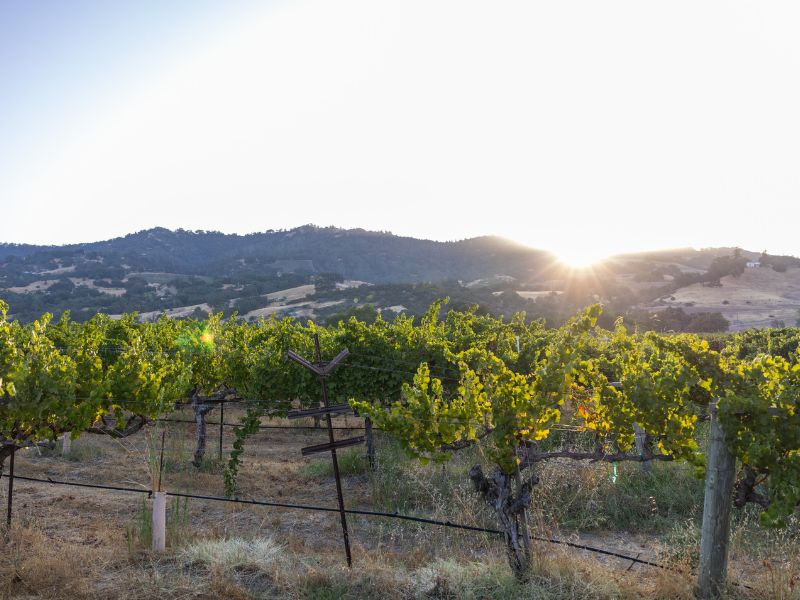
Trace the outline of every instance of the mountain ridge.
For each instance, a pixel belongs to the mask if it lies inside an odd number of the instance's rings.
[[[245,269],[230,262],[241,258],[253,268],[269,269],[274,260],[312,260],[315,272],[341,272],[345,275],[385,283],[435,281],[451,278],[476,278],[486,274],[487,261],[478,254],[504,252],[515,264],[510,266],[519,270],[521,260],[533,263],[554,261],[553,255],[495,236],[485,236],[450,242],[423,240],[384,232],[306,225],[289,230],[271,230],[243,235],[204,231],[171,230],[164,228],[152,228],[109,240],[60,246],[46,246],[0,244],[0,261],[7,261],[10,257],[26,258],[32,263],[93,252],[111,256],[139,270],[158,270],[201,275],[211,272],[220,276]],[[376,267],[378,257],[391,266]],[[376,247],[375,240],[380,240],[380,247]],[[365,260],[364,254],[373,255]]]
[[[731,311],[734,306],[720,302],[724,295],[692,292],[690,301],[669,300],[676,291],[692,285],[723,285],[720,278],[759,260],[760,253],[730,248],[674,249],[621,255],[605,260],[586,272],[564,266],[550,253],[493,235],[443,242],[396,235],[389,232],[306,225],[291,229],[238,234],[157,227],[106,240],[62,246],[0,243],[0,296],[9,302],[13,316],[31,321],[45,311],[56,313],[71,310],[76,318],[87,318],[96,312],[118,313],[138,310],[152,316],[166,311],[175,316],[201,315],[210,311],[237,312],[254,318],[271,314],[318,318],[371,304],[378,310],[419,312],[436,297],[450,296],[456,306],[480,305],[483,310],[505,315],[522,310],[557,323],[572,309],[599,300],[614,314],[626,314],[636,308],[646,323],[648,314],[665,310],[686,320],[682,314]],[[740,322],[768,322],[787,318],[795,303],[794,284],[775,277],[765,280],[775,287],[770,302],[782,297],[779,314],[765,305],[759,319]],[[767,256],[773,269],[787,271],[784,278],[800,273],[800,258]],[[281,291],[305,289],[303,296],[277,301]],[[746,304],[737,308],[736,318],[752,308]],[[737,298],[746,296],[737,281]],[[368,285],[369,292],[353,290]],[[697,301],[707,296],[710,302]]]

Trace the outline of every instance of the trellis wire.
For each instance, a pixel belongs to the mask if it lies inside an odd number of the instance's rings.
[[[469,525],[401,514],[397,512],[393,513],[358,509],[345,509],[346,513],[356,515],[389,518],[476,532],[497,535],[504,534],[500,530]],[[276,502],[251,499],[231,498],[216,496],[191,494],[178,492],[167,492],[170,496],[194,499],[280,508],[321,512],[339,512],[339,508]],[[673,567],[627,555],[610,550],[554,538],[531,536],[537,541],[566,546],[591,552],[614,557],[634,563],[672,571],[680,571]],[[145,493],[152,497],[152,490],[100,484],[91,484],[56,480],[49,477],[45,479],[27,476],[15,475],[15,479],[31,482],[42,483],[134,493]]]

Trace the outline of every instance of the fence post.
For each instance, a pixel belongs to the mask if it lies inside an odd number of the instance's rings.
[[[732,496],[735,474],[735,456],[727,447],[724,432],[717,418],[716,401],[710,406],[711,427],[707,458],[698,583],[701,598],[716,598],[724,592],[726,582]]]
[[[153,498],[152,523],[152,550],[156,552],[164,552],[166,543],[166,499],[167,493],[163,491],[155,491]]]
[[[64,456],[68,455],[71,449],[71,432],[65,432],[62,436],[62,455]]]
[[[220,413],[219,436],[219,446],[218,455],[219,461],[222,461],[223,447],[223,439],[224,415],[224,407],[225,403],[221,401],[220,406]]]
[[[368,463],[371,470],[375,470],[376,466],[375,443],[372,422],[370,418],[366,416],[365,421],[365,430],[367,453]]]
[[[634,437],[636,450],[640,457],[644,458],[647,452],[646,441],[647,434],[644,430],[638,423],[633,423]],[[650,474],[652,471],[652,463],[648,460],[643,460],[641,463],[641,468],[644,473]]]
[[[16,446],[13,446],[10,456],[9,476],[8,477],[9,481],[8,485],[7,506],[7,527],[10,532],[12,520],[13,496],[14,473],[15,459]]]

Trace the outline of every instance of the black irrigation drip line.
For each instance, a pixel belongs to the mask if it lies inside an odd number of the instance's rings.
[[[325,431],[327,428],[311,426],[291,426],[269,425],[258,425],[259,429],[307,430],[306,429]],[[555,431],[561,431],[577,433],[594,433],[590,430],[582,429],[576,427],[560,425],[553,425],[548,428]],[[436,422],[457,425],[484,425],[480,421],[451,419],[449,420],[443,419]],[[197,421],[186,419],[158,418],[157,421],[162,422],[168,422],[193,424]],[[347,430],[364,429],[364,425],[344,426],[333,426],[333,430]],[[223,427],[241,427],[242,424],[224,422]],[[219,422],[210,421],[206,421],[206,425],[219,425]],[[408,419],[412,421],[423,422],[419,419]],[[376,429],[380,430],[380,428],[373,426]]]
[[[159,350],[139,349],[122,346],[101,346],[94,352],[115,353],[120,354],[131,351],[141,353],[147,355],[156,355],[173,354],[181,351],[179,349],[167,348]],[[388,369],[363,365],[349,365],[359,368],[363,368],[397,373],[402,374],[415,374],[417,370],[397,369]],[[433,366],[429,365],[434,376],[437,372],[454,374],[460,372],[457,368],[451,365]],[[401,361],[394,359],[382,359],[382,362],[390,362],[396,364],[412,366],[416,365],[417,367],[423,362],[430,362],[423,360],[419,362],[415,361]],[[56,344],[55,343],[54,347],[61,351],[75,350],[77,348]],[[374,356],[367,355],[359,353],[351,353],[351,355],[374,359]],[[457,379],[452,377],[444,377],[444,380],[457,381]]]
[[[182,351],[177,348],[165,348],[160,350],[136,348],[128,346],[106,346],[102,345],[97,348],[92,348],[90,352],[94,355],[102,353],[115,354],[123,354],[127,352],[133,352],[150,356],[155,356],[172,355]],[[54,344],[55,348],[63,353],[71,350],[84,349],[85,347],[66,346],[58,344]]]
[[[214,501],[310,511],[319,512],[339,512],[339,508],[264,501],[191,494],[176,492],[168,492],[168,496]],[[402,514],[355,509],[345,509],[348,514],[391,518],[457,529],[499,535],[504,534],[500,530],[480,527]],[[666,570],[679,571],[676,568],[605,549],[552,538],[531,536],[537,541],[561,545],[613,557],[632,562]],[[127,492],[146,493],[151,496],[153,491],[144,489],[60,481],[49,478],[45,479],[16,475],[15,478],[25,481]]]
[[[390,369],[357,364],[348,363],[344,362],[341,366],[347,368],[358,368],[368,370],[398,374],[405,376],[412,376],[416,374],[416,371],[411,371],[394,369]],[[454,382],[456,383],[461,381],[460,379],[449,377],[436,377],[443,381]],[[435,377],[435,370],[431,370],[431,375]]]
[[[265,404],[266,400],[240,398],[233,398],[220,401],[208,402],[216,405],[223,404],[241,403],[251,406]],[[451,419],[438,419],[437,422],[459,425],[472,425],[481,426],[485,424],[481,421],[473,420]],[[577,433],[585,433],[589,431],[578,426],[570,426],[558,424],[548,428],[555,430],[573,431]],[[133,399],[112,399],[106,398],[101,400],[109,402],[113,405],[123,406],[127,404],[135,403],[140,401]],[[167,402],[164,404],[182,407],[188,407],[192,405],[192,402],[188,400],[173,402]],[[259,428],[270,429],[276,429],[280,428],[291,429],[303,429],[303,426],[290,427],[270,426],[264,425]],[[80,396],[73,399],[77,401],[95,399],[87,396]],[[346,427],[342,426],[341,429],[357,429],[362,427]],[[219,425],[219,422],[207,422],[208,425]],[[223,426],[239,426],[235,424],[224,423]],[[170,421],[171,419],[162,418],[157,421]],[[181,422],[178,420],[172,419],[172,421]],[[413,420],[421,422],[418,418]],[[385,370],[376,368],[373,370]],[[372,369],[371,367],[360,367]]]
[[[456,373],[460,373],[459,368],[451,364],[447,364],[441,365],[437,364],[431,365],[430,362],[437,359],[434,358],[418,360],[399,360],[395,358],[385,358],[381,357],[380,359],[382,363],[392,363],[400,365],[405,365],[413,367],[417,367],[423,363],[427,363],[432,371],[448,371]],[[351,352],[350,356],[360,357],[368,359],[377,360],[375,355],[364,354],[356,352]]]
[[[380,358],[381,363],[392,363],[398,365],[403,365],[407,368],[401,369],[390,369],[390,371],[401,373],[415,373],[416,369],[408,371],[408,367],[415,368],[423,363],[427,363],[433,373],[443,373],[460,374],[458,367],[449,363],[443,364],[430,364],[432,360],[439,360],[435,358],[416,360],[399,360],[395,358]],[[123,353],[131,351],[149,355],[155,355],[174,354],[182,351],[178,348],[164,348],[159,350],[147,349],[139,349],[127,346],[109,346],[103,345],[92,352]],[[355,352],[350,352],[351,356],[360,357],[372,360],[376,360],[376,356]],[[79,348],[58,344],[54,344],[55,348],[62,351],[74,350]],[[222,352],[214,351],[215,355],[222,355]]]
[[[274,429],[297,430],[304,430],[308,429],[312,430],[327,431],[327,427],[303,426],[291,426],[269,425],[259,425],[258,429]],[[159,418],[158,422],[168,422],[192,424],[197,423],[193,420],[183,419]],[[334,426],[333,429],[346,430],[363,429],[364,425],[358,425],[354,426]],[[244,425],[240,424],[223,422],[222,425],[226,427],[240,427]],[[206,421],[206,425],[219,425],[219,422]]]
[[[111,405],[116,405],[123,406],[123,405],[136,403],[142,401],[133,398],[127,399],[121,399],[97,397],[85,396],[76,396],[70,399],[77,401],[88,401],[90,400],[108,403]],[[179,402],[165,401],[164,405],[173,405],[177,404],[180,405],[189,404],[189,402],[177,401]]]
[[[88,488],[100,489],[116,491],[140,493],[144,493],[148,495],[148,497],[152,496],[152,491],[147,489],[123,487],[98,484],[88,484],[76,482],[68,482],[56,480],[49,477],[45,479],[23,476],[14,474],[14,479],[17,479],[34,482],[48,483],[58,485],[63,485]]]
[[[454,425],[466,425],[481,426],[485,425],[484,421],[457,419],[436,419],[436,422]],[[218,405],[222,404],[241,403],[248,405],[256,405],[264,404],[264,400],[238,398],[213,402]],[[577,433],[590,433],[590,430],[575,426],[556,424],[547,429],[562,431],[569,431]],[[312,426],[292,426],[260,425],[258,429],[320,429]],[[123,406],[140,401],[134,399],[103,399],[114,405]],[[188,401],[170,402],[165,404],[187,408],[193,404]],[[164,418],[160,418],[155,421],[166,422],[174,422],[195,423],[195,421]],[[363,429],[363,426],[335,426],[334,429],[348,430]],[[232,427],[242,426],[239,424],[223,423],[223,426]],[[89,397],[74,397],[76,401],[93,399]],[[219,422],[206,421],[206,425],[219,425]],[[407,418],[419,422],[424,422],[422,419]]]
[[[640,564],[671,571],[679,571],[679,569],[658,563],[640,559],[637,557],[633,557],[612,551],[567,541],[550,538],[546,538],[535,536],[531,536],[534,540],[567,546],[599,554],[606,555]]]
[[[71,400],[80,401],[85,401],[92,400],[104,402],[114,405],[122,406],[139,402],[142,400],[132,399],[99,398],[88,396],[75,396]],[[253,404],[257,404],[264,401],[253,399],[233,398],[222,400],[214,400],[206,402],[212,404],[248,403]],[[176,401],[164,401],[164,406],[191,406],[192,402],[188,399],[184,399]]]
[[[102,345],[97,348],[90,350],[94,353],[115,353],[120,354],[128,352],[135,352],[147,355],[168,355],[178,353],[183,351],[179,348],[145,349],[128,346],[122,346]],[[451,364],[436,365],[430,365],[430,360],[437,360],[434,358],[427,360],[423,359],[419,361],[413,360],[400,360],[393,358],[382,359],[380,360],[385,363],[387,362],[399,365],[414,366],[418,366],[423,363],[428,363],[433,372],[443,372],[460,373],[459,369],[455,366]],[[86,347],[65,346],[61,344],[54,344],[55,348],[61,351],[67,351],[81,349]],[[357,356],[369,359],[375,359],[374,355],[358,353],[351,353],[352,356]],[[222,355],[222,353],[214,350],[214,355]],[[402,370],[398,370],[398,372],[407,372]]]
[[[254,399],[247,399],[239,397],[218,399],[211,397],[205,397],[200,396],[197,400],[197,404],[216,405],[236,403],[254,403],[265,402]],[[190,399],[174,403],[179,406],[191,406],[195,403]]]

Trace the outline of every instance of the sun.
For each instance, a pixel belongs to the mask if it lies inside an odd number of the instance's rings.
[[[593,248],[579,247],[571,247],[555,252],[556,257],[559,262],[574,269],[588,269],[598,264],[607,258],[605,254]]]
[[[581,235],[560,236],[549,244],[547,240],[532,241],[528,238],[520,244],[547,252],[554,260],[554,264],[572,271],[580,271],[595,270],[621,251],[618,244],[601,236],[592,235],[590,231]]]

